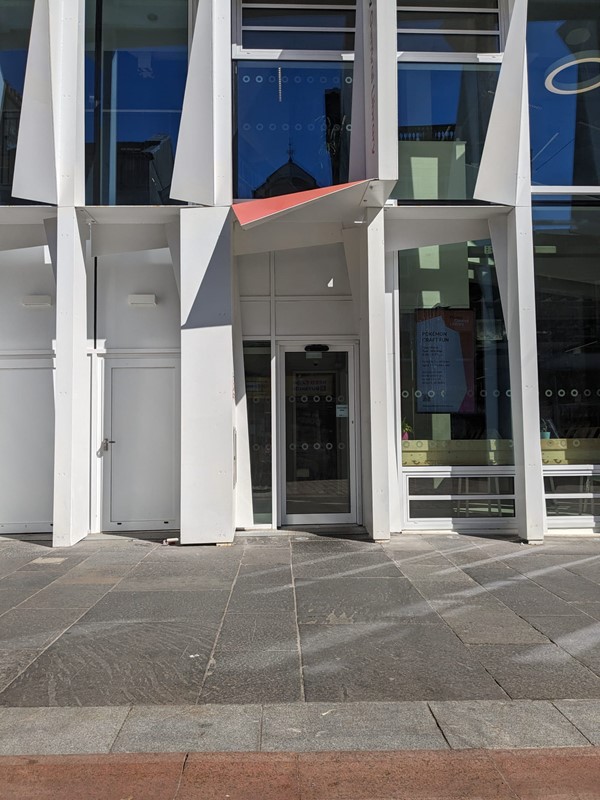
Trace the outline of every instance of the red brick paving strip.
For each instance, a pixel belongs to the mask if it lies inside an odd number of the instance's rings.
[[[489,751],[408,751],[380,753],[217,753],[169,754],[124,754],[89,756],[0,757],[0,800],[600,800],[600,748],[569,748],[557,750]]]

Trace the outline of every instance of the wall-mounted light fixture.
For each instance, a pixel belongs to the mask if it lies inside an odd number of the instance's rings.
[[[128,296],[128,305],[135,307],[144,307],[148,308],[152,307],[156,307],[157,303],[156,294],[132,294]]]
[[[52,297],[48,295],[28,295],[22,298],[22,305],[27,308],[35,309],[42,308],[50,308],[52,305]]]

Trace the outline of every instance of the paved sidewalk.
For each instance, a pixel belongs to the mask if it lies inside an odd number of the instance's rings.
[[[358,539],[295,532],[237,539],[232,547],[164,547],[152,541],[95,537],[68,549],[50,549],[44,542],[0,536],[0,755],[132,752],[241,751],[447,750],[468,748],[589,747],[600,744],[600,539],[551,539],[541,548],[493,538],[448,536],[398,536],[385,546]]]

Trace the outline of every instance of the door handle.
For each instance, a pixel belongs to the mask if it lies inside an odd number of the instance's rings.
[[[112,444],[117,443],[113,440],[108,440],[108,438],[104,438],[102,441],[101,446],[101,450],[105,452],[109,450],[109,445]]]

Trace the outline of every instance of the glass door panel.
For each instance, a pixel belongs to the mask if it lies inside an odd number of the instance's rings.
[[[285,352],[285,460],[284,521],[288,523],[350,521],[355,504],[353,494],[353,461],[354,449],[352,381],[349,368],[350,352],[344,351],[316,352]]]

